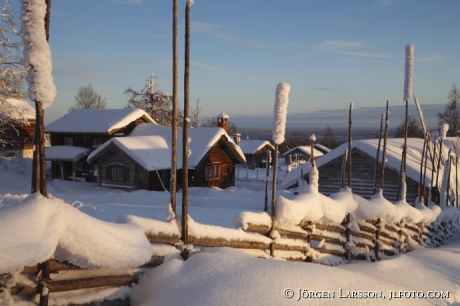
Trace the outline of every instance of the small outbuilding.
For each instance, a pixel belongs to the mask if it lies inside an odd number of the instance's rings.
[[[286,165],[287,164],[289,164],[293,162],[297,163],[300,162],[306,162],[310,161],[311,157],[311,146],[297,146],[287,151],[281,156],[285,158]],[[316,148],[314,148],[313,152],[314,156],[314,160],[322,156],[323,154],[321,151]]]
[[[252,140],[248,138],[241,140],[241,134],[234,134],[233,137],[234,141],[241,149],[246,159],[246,164],[249,169],[266,168],[267,164],[267,152],[270,151],[272,155],[275,149],[273,145],[269,141],[265,140]]]

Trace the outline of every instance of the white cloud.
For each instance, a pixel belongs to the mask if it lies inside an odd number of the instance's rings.
[[[444,55],[437,53],[433,53],[428,56],[416,58],[417,61],[426,62],[436,62],[445,60],[447,57]]]
[[[362,57],[381,58],[392,58],[393,56],[386,54],[363,52],[358,51],[355,49],[361,49],[366,48],[366,44],[362,42],[341,41],[329,40],[330,41],[325,41],[318,44],[312,46],[313,48],[324,52],[344,54],[358,56]]]
[[[191,22],[191,31],[193,32],[212,33],[217,29],[222,27],[221,26],[213,24],[196,22]]]

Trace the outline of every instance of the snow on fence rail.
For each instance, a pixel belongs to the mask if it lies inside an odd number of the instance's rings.
[[[270,244],[274,244],[276,257],[292,261],[314,262],[330,265],[346,263],[348,259],[375,261],[382,257],[404,253],[423,246],[437,247],[455,231],[456,225],[454,220],[435,222],[427,226],[423,224],[408,224],[403,221],[391,224],[385,222],[380,218],[350,222],[350,218],[345,218],[341,224],[329,224],[305,220],[295,225],[280,225],[275,228],[278,234],[273,238],[270,232],[270,216],[266,213],[243,212],[235,218],[236,229],[232,229],[198,223],[189,218],[190,231],[189,238],[193,247],[212,247],[228,247],[240,249],[260,258],[270,258],[269,254]],[[43,285],[56,296],[50,295],[52,299],[59,300],[59,293],[75,290],[95,288],[100,288],[93,296],[100,295],[106,297],[108,288],[119,288],[112,294],[112,298],[125,298],[131,284],[137,282],[140,274],[150,267],[160,265],[165,257],[174,254],[178,257],[181,251],[190,251],[190,246],[184,247],[180,242],[180,225],[177,220],[166,222],[133,216],[126,216],[117,221],[123,224],[141,226],[151,245],[151,259],[141,266],[130,269],[99,269],[83,268],[65,261],[49,260],[49,267],[52,280],[42,279],[38,281],[42,268],[40,264],[23,268],[14,272],[0,275],[0,290],[12,295],[28,296],[32,299],[39,294]]]

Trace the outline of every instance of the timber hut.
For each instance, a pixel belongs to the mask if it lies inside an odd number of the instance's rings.
[[[286,164],[290,164],[290,162],[298,163],[301,162],[306,162],[310,161],[311,157],[311,146],[297,146],[287,151],[281,156],[285,158],[285,160]],[[316,159],[324,155],[322,152],[315,148],[314,149],[314,159]]]
[[[236,144],[240,147],[246,159],[246,164],[249,169],[266,168],[267,160],[267,151],[269,151],[273,154],[275,150],[273,146],[269,141],[265,140],[252,140],[247,137],[245,140],[241,140],[241,134],[238,133],[233,135],[233,139]]]
[[[353,193],[368,199],[374,194],[374,177],[376,162],[375,158],[377,153],[378,139],[370,140],[354,140],[352,144],[352,162],[351,185]],[[315,162],[319,172],[319,192],[328,196],[339,191],[341,187],[342,179],[343,156],[348,147],[348,143],[345,143],[316,160]],[[397,197],[400,189],[400,174],[402,150],[404,139],[393,139],[387,140],[386,161],[384,175],[384,183],[383,194],[385,198],[391,201],[398,201]],[[407,203],[414,204],[417,196],[420,177],[420,163],[424,140],[416,138],[409,138],[408,143],[407,166],[407,185],[406,199]],[[296,187],[298,179],[303,171],[305,180],[308,181],[310,169],[310,163],[303,165],[285,177],[281,185],[285,189]],[[382,147],[380,153],[379,162],[377,166],[377,189],[380,185]],[[431,185],[431,164],[428,159],[427,168],[426,186]]]
[[[99,186],[122,188],[134,190],[143,189],[158,191],[170,190],[171,156],[171,127],[149,124],[141,124],[135,128],[128,137],[111,139],[91,153],[88,157],[88,163],[97,163],[97,182]],[[190,187],[213,187],[226,188],[235,185],[235,165],[245,163],[244,155],[241,150],[227,134],[223,128],[214,127],[212,128],[194,128],[189,130],[189,161],[188,182]],[[178,188],[181,188],[182,176],[182,129],[178,128],[177,176]]]
[[[27,101],[15,99],[6,99],[0,103],[0,113],[2,124],[2,129],[1,136],[4,144],[0,146],[0,155],[7,157],[12,157],[33,158],[33,138],[35,126],[35,119],[36,117],[35,110]]]
[[[86,158],[88,154],[96,149],[111,138],[118,137],[124,137],[130,134],[133,129],[138,125],[142,123],[156,123],[146,112],[140,109],[76,109],[69,113],[49,124],[45,128],[45,132],[50,134],[51,142],[51,147],[47,148],[45,154],[47,161],[51,161],[51,177],[67,180],[69,179],[76,180],[77,177],[84,178],[88,181],[95,182],[95,165],[86,162]]]

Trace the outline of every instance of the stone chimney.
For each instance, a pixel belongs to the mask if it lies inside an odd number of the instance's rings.
[[[227,114],[223,113],[217,115],[217,123],[218,127],[219,127],[223,128],[227,133],[228,131],[228,122],[229,116]]]
[[[241,139],[241,134],[237,133],[235,134],[233,134],[233,138],[235,143],[238,144],[239,144],[239,143]]]

